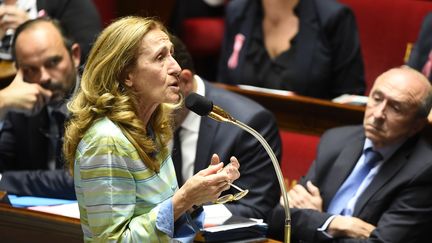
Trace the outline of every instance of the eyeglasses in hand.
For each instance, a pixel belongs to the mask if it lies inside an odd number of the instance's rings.
[[[239,191],[238,193],[232,194],[228,194],[218,198],[214,203],[219,204],[223,204],[228,202],[240,200],[241,199],[248,194],[249,190],[245,189],[247,190],[242,189],[239,187],[229,182],[228,183],[228,184]]]

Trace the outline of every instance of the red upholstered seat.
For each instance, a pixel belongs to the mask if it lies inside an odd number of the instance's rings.
[[[409,52],[412,44],[416,39],[424,16],[430,11],[432,11],[432,1],[401,0],[397,1],[393,0],[340,0],[340,2],[350,6],[355,15],[359,30],[361,46],[365,65],[365,70],[367,86],[367,95],[377,76],[383,72],[393,67],[399,66],[405,63],[404,59]]]
[[[222,41],[224,30],[224,19],[221,17],[197,17],[195,18],[190,18],[183,21],[182,26],[182,39],[192,56],[195,57],[218,56],[221,48]]]
[[[111,23],[112,20],[117,17],[118,14],[116,2],[118,2],[114,0],[93,0],[93,1],[97,8],[101,17],[101,19],[103,26],[106,26]]]
[[[315,158],[316,154],[317,145],[319,141],[319,137],[314,135],[308,135],[286,131],[281,130],[280,133],[282,141],[282,154],[281,167],[284,177],[288,179],[290,183],[294,180],[298,180],[301,176],[305,175],[309,168]]]

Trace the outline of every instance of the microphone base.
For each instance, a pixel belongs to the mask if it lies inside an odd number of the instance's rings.
[[[289,223],[287,223],[285,224],[284,233],[284,243],[290,243],[291,227]]]

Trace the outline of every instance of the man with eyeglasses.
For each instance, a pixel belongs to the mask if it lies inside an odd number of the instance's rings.
[[[72,178],[64,168],[62,156],[62,142],[64,126],[64,122],[68,114],[66,106],[66,101],[78,87],[78,70],[81,54],[80,46],[67,37],[57,21],[46,18],[41,18],[26,22],[17,29],[14,37],[12,49],[14,59],[18,72],[11,84],[0,92],[0,118],[1,122],[0,139],[0,190],[4,190],[11,194],[41,196],[70,199],[75,198]]]

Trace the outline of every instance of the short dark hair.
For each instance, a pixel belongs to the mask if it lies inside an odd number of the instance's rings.
[[[431,112],[432,106],[432,94],[431,90],[429,90],[426,96],[422,101],[417,112],[417,116],[418,116],[421,118],[427,118],[430,112]]]
[[[188,51],[186,46],[178,37],[174,35],[170,35],[170,39],[174,46],[174,58],[178,63],[181,68],[182,69],[186,69],[190,70],[194,75],[196,72],[193,62],[193,59]]]
[[[40,17],[42,18],[38,18],[30,20],[29,20],[18,26],[13,37],[12,46],[12,57],[15,62],[16,60],[16,41],[19,35],[26,30],[31,28],[39,23],[45,22],[50,23],[58,30],[62,37],[64,45],[70,54],[72,50],[72,46],[75,42],[68,34],[66,30],[63,28],[58,20],[49,18],[50,17]]]

